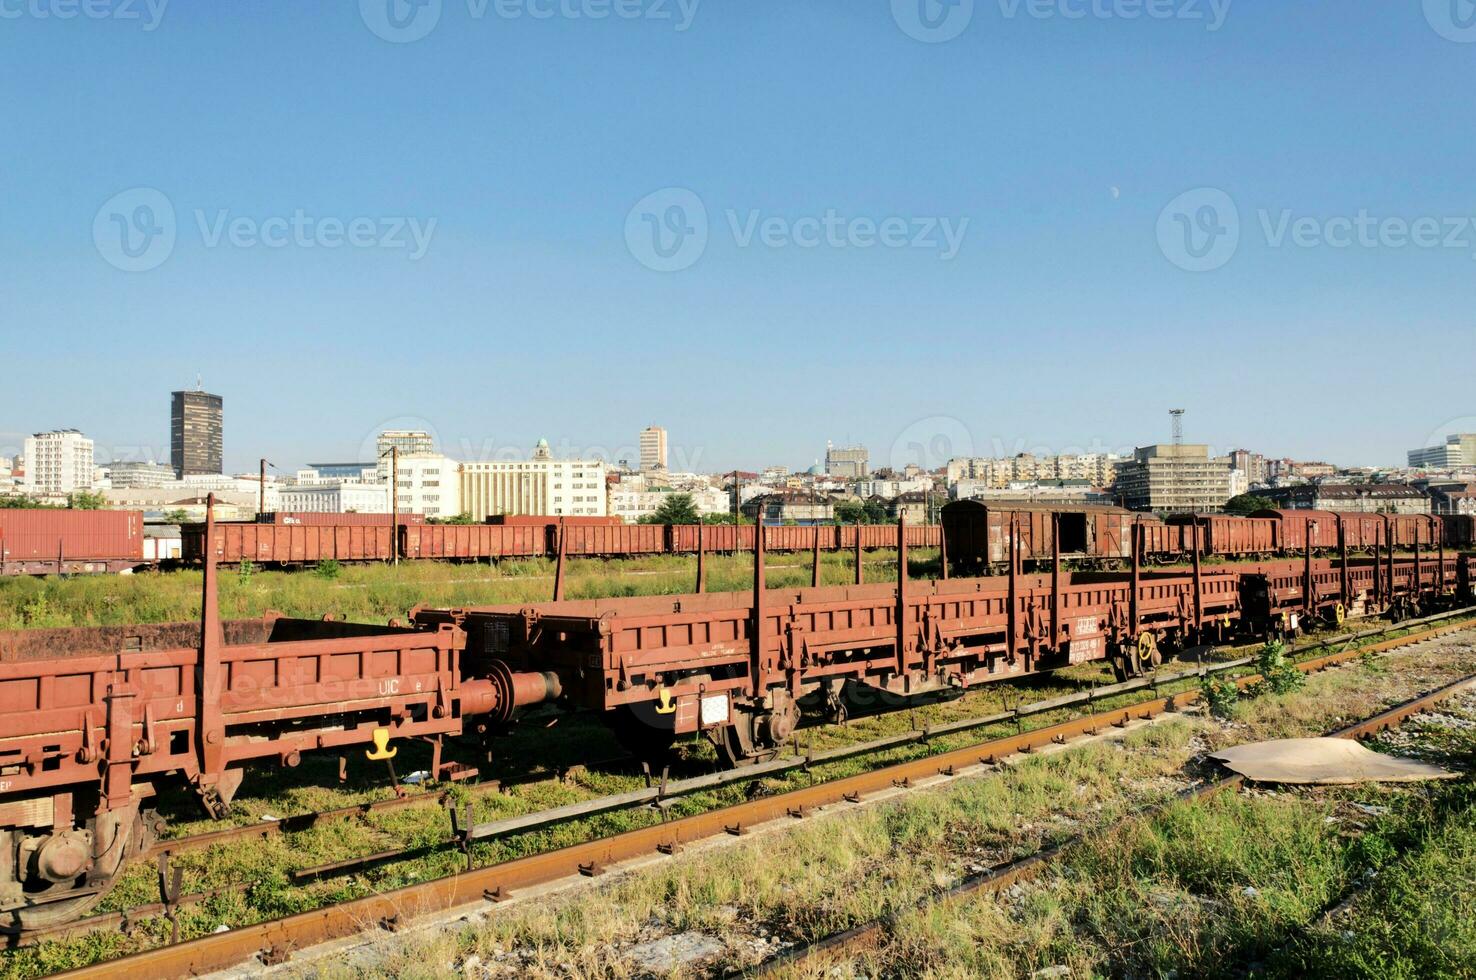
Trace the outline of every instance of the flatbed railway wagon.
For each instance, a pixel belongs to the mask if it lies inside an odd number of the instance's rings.
[[[411,629],[279,617],[223,623],[219,615],[217,563],[207,558],[199,623],[0,632],[0,834],[0,917],[11,932],[52,927],[82,915],[109,891],[127,860],[150,847],[151,801],[171,785],[191,791],[207,814],[224,817],[249,774],[268,766],[295,767],[311,752],[389,761],[404,738],[430,742],[435,780],[466,778],[475,772],[442,754],[449,737],[473,735],[488,749],[521,708],[537,705],[599,713],[637,751],[658,750],[679,736],[702,733],[733,766],[763,758],[789,739],[805,709],[840,718],[865,694],[880,710],[905,704],[903,699],[1090,661],[1109,661],[1120,676],[1141,673],[1174,646],[1286,630],[1288,614],[1332,620],[1342,611],[1427,610],[1470,594],[1470,556],[1291,559],[1237,567],[1145,571],[1136,559],[1130,572],[1025,572],[1017,560],[1004,576],[914,582],[908,576],[904,532],[896,582],[768,590],[763,543],[754,550],[754,590],[415,612]]]
[[[150,626],[0,632],[0,830],[9,845],[0,850],[0,925],[14,932],[57,925],[84,914],[111,888],[125,860],[149,847],[149,801],[169,784],[191,789],[209,815],[225,816],[247,772],[266,766],[295,767],[308,752],[367,752],[370,759],[390,759],[395,741],[412,738],[432,741],[435,778],[450,779],[475,773],[442,759],[442,738],[463,734],[469,722],[506,721],[516,707],[558,697],[555,676],[519,676],[492,662],[475,669],[465,663],[458,635],[451,629],[405,629],[269,617],[222,623],[218,613],[215,562],[207,562],[201,622]]]
[[[638,751],[657,751],[681,735],[702,733],[732,766],[763,758],[789,739],[807,706],[839,718],[846,710],[843,689],[895,699],[1105,659],[1122,678],[1159,663],[1165,651],[1242,634],[1278,636],[1315,621],[1340,621],[1349,614],[1436,608],[1469,573],[1455,556],[1414,569],[1411,559],[1288,559],[1251,565],[1178,571],[1144,571],[1136,560],[1131,572],[1023,572],[1023,555],[1004,576],[911,582],[902,571],[895,583],[769,591],[764,588],[764,549],[757,549],[753,593],[730,592],[415,611],[414,622],[425,627],[453,626],[463,635],[469,661],[500,660],[516,671],[555,673],[568,706],[604,716],[623,743]]]

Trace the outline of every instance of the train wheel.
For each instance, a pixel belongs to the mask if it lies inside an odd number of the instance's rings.
[[[1135,671],[1140,676],[1147,673],[1149,669],[1161,665],[1162,661],[1162,654],[1159,649],[1156,634],[1150,631],[1145,631],[1138,636],[1135,648]]]
[[[88,822],[86,830],[54,835],[28,835],[21,831],[12,831],[11,838],[26,862],[20,902],[0,912],[6,925],[13,930],[28,931],[58,927],[86,915],[112,890],[128,857],[146,847],[149,834],[140,822],[136,806],[107,812]],[[94,839],[104,842],[101,856],[86,867]]]

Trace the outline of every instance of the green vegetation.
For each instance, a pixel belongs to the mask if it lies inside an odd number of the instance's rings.
[[[678,493],[667,496],[655,512],[647,517],[641,519],[641,523],[667,525],[701,523],[701,518],[691,495]]]
[[[890,521],[884,504],[875,499],[864,500],[849,499],[837,502],[833,510],[835,524],[882,524]]]
[[[271,609],[292,617],[316,619],[328,613],[347,621],[382,624],[393,618],[403,618],[417,605],[446,607],[548,600],[552,593],[554,561],[541,559],[505,560],[495,565],[404,561],[397,567],[384,564],[344,564],[333,578],[311,572],[267,570],[251,565],[222,569],[219,580],[222,615],[231,619],[256,617]],[[0,629],[111,625],[197,620],[202,582],[199,570],[60,578],[7,577],[0,580]],[[695,556],[651,556],[617,560],[569,558],[566,565],[566,595],[577,598],[685,593],[695,587]],[[708,588],[713,591],[743,591],[752,587],[752,555],[707,555]],[[775,589],[809,586],[810,554],[770,553],[766,564],[768,584]],[[854,556],[848,551],[821,553],[822,584],[842,584],[854,581]],[[895,577],[895,550],[865,553],[866,580],[881,581]],[[915,578],[936,574],[937,550],[909,548],[909,568]]]
[[[314,568],[314,573],[320,578],[328,580],[332,580],[336,579],[341,575],[342,569],[341,563],[334,559],[326,559],[317,563]]]
[[[1216,718],[1227,720],[1234,717],[1239,698],[1240,690],[1234,680],[1222,675],[1208,675],[1201,679],[1200,692],[1210,713]]]
[[[66,507],[44,502],[39,498],[26,494],[0,494],[0,509],[64,509],[95,510],[103,508],[107,502],[101,493],[78,491],[70,495]]]
[[[1248,493],[1229,498],[1224,507],[1224,513],[1236,516],[1247,516],[1260,510],[1271,509],[1275,507],[1274,501],[1265,497]]]
[[[427,522],[431,524],[452,525],[472,525],[482,523],[477,520],[468,512],[462,512],[456,515],[448,517],[435,517],[429,518]]]
[[[1257,671],[1263,679],[1258,686],[1263,689],[1257,693],[1287,694],[1303,686],[1305,675],[1297,669],[1293,661],[1287,657],[1285,645],[1278,641],[1269,641],[1257,653]]]

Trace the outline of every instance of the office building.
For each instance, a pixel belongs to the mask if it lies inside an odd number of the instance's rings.
[[[595,460],[560,460],[552,458],[546,440],[541,440],[530,460],[467,462],[460,467],[460,510],[479,520],[498,515],[567,515],[606,516],[606,468],[603,462]]]
[[[176,478],[223,473],[223,397],[198,390],[173,392],[171,412],[171,460]]]
[[[869,455],[867,450],[860,446],[844,448],[838,448],[827,442],[825,471],[827,475],[843,478],[860,479],[868,476]]]
[[[1118,468],[1117,491],[1124,507],[1161,513],[1218,512],[1230,497],[1230,461],[1228,457],[1208,457],[1208,446],[1189,444],[1159,444],[1137,449],[1133,460],[1124,463]]]
[[[1461,433],[1447,436],[1445,444],[1408,451],[1407,460],[1409,468],[1443,470],[1452,469],[1464,466],[1476,466],[1476,433]]]
[[[657,426],[649,426],[640,433],[639,449],[640,453],[640,469],[644,471],[668,469],[668,457],[667,434],[665,429]]]

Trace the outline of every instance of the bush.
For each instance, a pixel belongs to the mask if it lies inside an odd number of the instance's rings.
[[[1239,688],[1232,679],[1210,675],[1201,679],[1201,695],[1213,717],[1227,720],[1234,716],[1239,697]]]
[[[240,585],[244,586],[248,585],[255,570],[254,563],[248,559],[243,559],[238,568],[238,578]]]
[[[1285,645],[1278,641],[1272,641],[1265,644],[1258,653],[1257,660],[1258,671],[1263,678],[1261,685],[1264,690],[1274,694],[1285,694],[1299,689],[1304,681],[1304,674],[1285,656]]]
[[[341,563],[335,559],[324,559],[316,564],[314,571],[318,577],[327,580],[337,579],[342,571]]]

